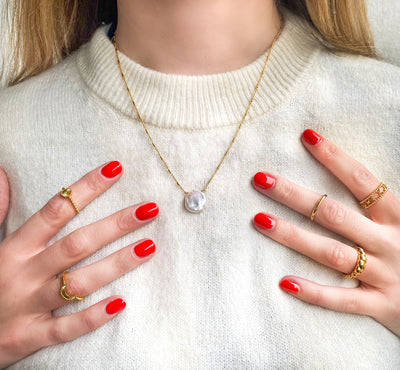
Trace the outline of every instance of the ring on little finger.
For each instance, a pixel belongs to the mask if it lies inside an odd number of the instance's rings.
[[[66,290],[67,287],[66,276],[68,273],[66,270],[62,275],[62,286],[60,290],[60,294],[62,298],[68,301],[76,300],[80,300],[79,301],[84,299],[84,297],[80,297],[75,295],[72,296],[67,293]]]
[[[358,254],[358,257],[356,265],[352,272],[348,274],[343,275],[347,278],[355,278],[358,276],[364,271],[367,260],[366,254],[363,248],[360,247],[356,245],[351,247],[355,249],[356,249]]]
[[[379,186],[371,193],[364,199],[360,202],[360,205],[364,208],[368,208],[372,206],[382,198],[388,190],[388,186],[382,182],[381,182]]]

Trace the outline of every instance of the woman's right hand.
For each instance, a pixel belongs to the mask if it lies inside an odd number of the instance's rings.
[[[129,207],[96,222],[75,231],[51,245],[45,245],[76,213],[70,201],[57,194],[49,202],[18,229],[3,240],[0,245],[0,368],[7,366],[44,347],[72,340],[105,324],[126,306],[121,296],[114,296],[107,298],[84,310],[67,316],[53,317],[52,311],[68,303],[60,294],[62,282],[59,274],[116,239],[147,224],[157,216],[159,207],[154,203],[142,203]],[[144,239],[126,247],[97,262],[70,272],[66,277],[66,293],[70,296],[84,297],[147,261],[154,254],[155,246],[151,240]],[[89,173],[71,186],[73,200],[81,209],[114,184],[122,175],[122,168],[119,162],[114,161]],[[8,208],[8,183],[5,173],[0,169],[0,225],[3,221]]]

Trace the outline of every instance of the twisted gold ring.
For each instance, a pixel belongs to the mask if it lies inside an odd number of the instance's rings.
[[[375,204],[377,201],[381,199],[388,190],[388,186],[382,182],[381,182],[379,186],[371,193],[364,199],[360,202],[361,206],[367,209],[368,208]]]
[[[62,286],[60,290],[61,297],[66,300],[69,301],[75,300],[79,300],[79,301],[84,299],[84,297],[79,297],[75,295],[74,296],[70,296],[66,291],[67,285],[66,280],[66,276],[68,273],[66,270],[62,275]]]
[[[318,201],[315,205],[310,217],[310,220],[313,221],[314,221],[315,216],[320,206],[323,201],[327,196],[327,194],[324,194]]]
[[[78,215],[80,212],[79,208],[77,206],[73,200],[72,197],[72,191],[70,188],[66,188],[64,186],[61,190],[60,195],[65,198],[68,198],[70,201],[75,210],[75,211]]]
[[[367,260],[366,254],[364,250],[360,247],[356,245],[351,247],[355,249],[356,249],[358,253],[358,257],[356,265],[352,272],[348,274],[343,275],[347,278],[355,278],[359,275],[364,271]]]

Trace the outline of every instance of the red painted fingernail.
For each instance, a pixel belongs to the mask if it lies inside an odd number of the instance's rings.
[[[156,248],[155,244],[152,240],[148,239],[147,239],[134,247],[134,251],[137,256],[142,258],[147,256],[155,252]]]
[[[147,220],[154,217],[158,215],[159,211],[159,209],[156,203],[148,203],[141,206],[137,209],[135,213],[137,218],[140,220]]]
[[[120,311],[121,311],[126,307],[126,303],[123,299],[119,298],[110,302],[106,307],[106,312],[109,314],[114,314]]]
[[[268,215],[264,213],[259,213],[254,217],[254,221],[257,226],[261,228],[267,229],[271,229],[275,226],[276,222],[275,219]]]
[[[297,294],[300,290],[300,289],[299,285],[289,280],[285,279],[280,282],[280,288],[290,293]]]
[[[112,161],[103,167],[101,171],[102,175],[108,178],[112,178],[116,176],[121,173],[122,169],[122,166],[120,162],[116,161]]]
[[[268,189],[274,186],[275,184],[275,178],[269,174],[262,172],[258,172],[254,177],[254,184],[262,188],[267,189]]]
[[[317,133],[314,131],[310,129],[306,129],[303,133],[303,137],[307,143],[311,145],[315,145],[322,141],[322,137]]]

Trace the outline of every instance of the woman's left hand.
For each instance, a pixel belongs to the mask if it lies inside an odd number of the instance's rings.
[[[400,202],[389,190],[368,209],[368,217],[349,208],[343,204],[329,197],[322,200],[315,214],[314,222],[350,240],[365,251],[367,259],[364,270],[356,277],[360,281],[358,288],[350,288],[323,286],[311,281],[295,276],[284,276],[280,283],[280,287],[303,301],[333,310],[370,316],[400,337]],[[285,220],[260,212],[254,218],[255,227],[263,234],[327,266],[346,274],[352,273],[358,264],[359,254],[355,248],[330,238],[303,229]],[[301,140],[310,153],[343,182],[358,200],[362,201],[378,188],[381,182],[368,171],[365,167],[342,151],[333,143],[311,130],[306,130]],[[259,171],[254,177],[253,184],[258,191],[310,218],[322,195],[297,185],[282,177]]]

